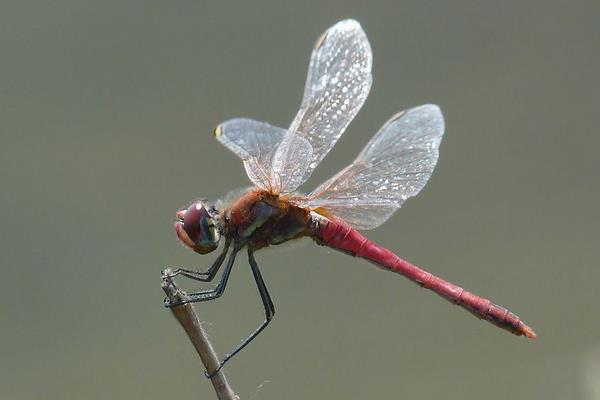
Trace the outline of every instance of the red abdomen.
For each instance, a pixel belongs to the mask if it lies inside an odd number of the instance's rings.
[[[476,316],[489,322],[518,336],[523,335],[530,338],[536,338],[535,332],[521,321],[519,317],[504,308],[493,303],[489,300],[469,292],[458,286],[444,280],[404,260],[385,248],[370,241],[357,231],[341,222],[322,219],[314,227],[314,235],[317,242],[327,246],[373,262],[380,267],[403,275],[412,281],[427,289],[431,290],[452,303],[460,306]]]

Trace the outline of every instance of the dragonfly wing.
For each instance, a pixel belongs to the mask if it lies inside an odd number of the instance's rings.
[[[351,20],[344,20],[331,27],[317,40],[311,56],[306,85],[301,106],[289,129],[309,142],[312,148],[312,153],[306,169],[301,171],[294,162],[294,158],[282,148],[278,169],[296,169],[298,177],[289,183],[285,190],[292,191],[306,181],[319,163],[333,146],[362,106],[368,95],[371,85],[372,52],[366,35],[357,21]]]
[[[444,131],[444,120],[439,107],[434,105],[423,105],[400,113],[390,119],[371,140],[361,152],[353,163],[322,184],[309,195],[306,205],[312,208],[323,207],[358,229],[373,229],[385,222],[407,199],[419,193],[429,179],[438,160],[438,150]]]
[[[285,129],[273,126],[267,123],[244,118],[235,118],[227,121],[219,125],[215,130],[215,138],[242,159],[247,174],[252,182],[263,189],[278,192],[282,186],[282,182],[294,179],[295,171],[288,171],[286,175],[282,176],[272,168],[279,168],[278,156],[281,152],[281,147],[289,147],[289,157],[301,168],[305,168],[309,161],[312,150],[308,141],[292,133]],[[282,146],[283,142],[287,146]]]
[[[281,143],[276,150],[272,162],[272,166],[274,178],[274,192],[279,193],[292,192],[304,182],[303,177],[305,172],[309,166],[313,152],[312,147],[306,139],[292,132],[288,132]]]

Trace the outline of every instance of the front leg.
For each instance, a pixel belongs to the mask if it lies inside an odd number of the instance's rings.
[[[167,269],[163,270],[163,275],[170,278],[180,275],[184,276],[190,279],[205,282],[211,282],[214,278],[223,263],[231,243],[231,239],[227,239],[227,240],[221,253],[214,262],[208,270],[204,271],[197,271],[179,268],[173,270]]]
[[[185,304],[213,300],[220,297],[223,293],[227,284],[231,271],[235,261],[236,255],[239,250],[240,249],[236,245],[231,253],[219,284],[215,288],[210,290],[186,294],[186,300],[175,303],[173,303],[166,297],[164,301],[166,307],[172,307]]]

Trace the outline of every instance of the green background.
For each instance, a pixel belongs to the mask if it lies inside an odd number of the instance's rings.
[[[537,342],[519,338],[488,325],[402,278],[350,257],[307,243],[260,252],[257,256],[278,312],[270,328],[226,367],[230,381],[243,399],[369,398],[402,399],[600,399],[599,239],[600,5],[597,1],[452,1],[324,2],[78,1],[30,2],[3,0],[0,5],[0,195],[2,299],[0,303],[0,399],[207,399],[215,395],[189,342],[162,302],[159,271],[166,266],[206,267],[216,255],[197,256],[178,243],[171,227],[175,211],[197,197],[217,198],[249,183],[240,162],[212,138],[212,129],[222,120],[241,115],[287,127],[299,105],[311,46],[320,33],[341,18],[358,18],[368,35],[374,52],[374,82],[369,99],[342,139],[303,188],[307,191],[350,162],[383,122],[398,110],[425,103],[438,103],[445,114],[447,129],[436,171],[424,191],[369,237],[417,264],[511,309],[539,332]],[[256,326],[263,317],[258,295],[243,255],[221,300],[198,308],[221,356]]]

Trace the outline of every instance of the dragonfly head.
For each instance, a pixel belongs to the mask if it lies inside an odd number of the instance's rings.
[[[179,210],[176,214],[177,219],[174,226],[177,236],[184,244],[200,254],[206,254],[214,250],[218,247],[220,236],[219,216],[218,212],[214,206],[205,200],[199,200],[194,202],[186,209]]]

